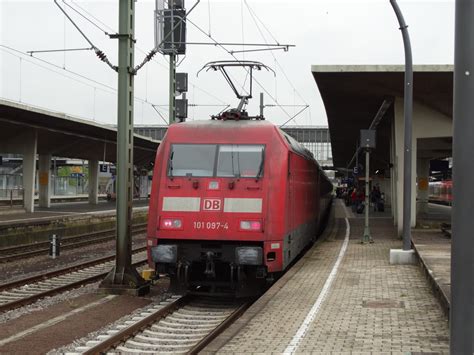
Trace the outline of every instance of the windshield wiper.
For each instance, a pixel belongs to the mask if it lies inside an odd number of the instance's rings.
[[[256,180],[258,181],[261,176],[263,172],[264,163],[264,159],[265,155],[264,154],[264,150],[262,150],[262,157],[259,167],[259,169],[256,176]]]
[[[172,177],[173,177],[173,163],[174,151],[172,151],[170,155],[169,162],[169,176]]]

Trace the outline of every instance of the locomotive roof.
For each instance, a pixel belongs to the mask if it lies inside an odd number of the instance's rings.
[[[229,128],[245,128],[268,127],[276,127],[273,123],[263,120],[238,120],[240,121],[232,120],[204,120],[188,121],[181,123],[177,125],[173,125],[173,127],[200,128],[218,128],[222,127]]]

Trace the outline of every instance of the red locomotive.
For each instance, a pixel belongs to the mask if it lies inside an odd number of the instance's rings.
[[[242,96],[231,86],[240,100],[239,106],[221,114],[208,121],[196,121],[171,125],[157,152],[150,202],[148,229],[148,250],[149,264],[159,273],[170,275],[172,289],[210,292],[231,291],[238,296],[260,293],[267,283],[283,272],[304,248],[315,239],[330,205],[332,185],[309,151],[274,125],[257,116],[252,119],[243,108],[252,93]],[[267,67],[257,62],[210,62],[204,68],[221,71],[229,81],[225,67],[243,66],[250,72]]]
[[[269,122],[260,120],[227,121],[209,120],[171,125],[157,153],[149,212],[148,233],[149,258],[150,266],[155,267],[157,272],[169,274],[174,288],[199,289],[209,285],[214,291],[223,287],[232,289],[241,294],[246,290],[259,288],[264,285],[264,280],[284,271],[299,253],[316,237],[331,199],[332,185],[310,153],[291,137]]]

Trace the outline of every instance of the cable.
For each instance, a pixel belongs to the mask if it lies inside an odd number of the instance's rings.
[[[111,68],[115,71],[117,72],[118,71],[118,67],[113,65],[109,60],[104,52],[102,51],[92,43],[92,42],[83,32],[76,24],[63,8],[58,4],[57,0],[53,0],[54,2],[61,11],[65,15],[78,31],[82,36],[90,45],[94,49],[95,53],[100,60],[104,62]]]
[[[77,82],[95,89],[98,89],[106,93],[114,95],[117,93],[117,89],[111,86],[89,78],[83,75],[61,67],[55,64],[39,58],[26,55],[25,53],[11,47],[1,44],[0,43],[0,47],[11,51],[16,52],[27,57],[27,58],[31,58],[49,65],[60,70],[60,71],[53,69],[37,63],[31,60],[23,58],[8,51],[5,51],[9,54],[20,59],[20,61],[24,61],[29,63],[60,75]],[[97,84],[102,86],[104,88],[97,87],[78,79],[65,74],[64,72],[70,73],[83,79]],[[149,104],[150,106],[154,104],[141,98],[134,95],[134,99],[140,102]]]
[[[93,19],[98,22],[104,27],[114,33],[118,32],[111,27],[96,17],[90,12],[85,8],[81,6],[74,0],[69,0],[72,4],[81,10]],[[196,85],[190,80],[188,80],[189,84],[193,85],[194,88],[199,90],[227,106],[227,103],[226,103],[216,96],[203,89]],[[162,63],[156,60],[156,58],[152,58],[152,61],[158,65],[168,71],[168,67]],[[135,45],[135,48],[142,53],[146,54],[147,52],[141,48]],[[107,33],[103,28],[95,24],[94,24],[96,28],[100,29],[102,32]],[[208,0],[209,10],[210,12],[210,4]],[[166,57],[162,58],[166,61]],[[75,10],[76,12],[80,12],[76,9]],[[88,21],[92,21],[89,18]],[[81,16],[85,17],[83,14]]]
[[[119,32],[117,31],[108,25],[106,24],[96,17],[91,13],[82,7],[77,3],[73,0],[70,0],[70,2],[83,11],[95,20],[100,23],[114,33],[115,33]],[[96,24],[95,26],[101,29],[101,31],[106,32],[98,26]]]
[[[64,4],[70,8],[74,11],[80,16],[90,23],[105,34],[105,35],[109,36],[111,34],[99,26],[91,20],[76,9],[69,4],[64,0],[62,0]]]
[[[108,85],[87,77],[83,75],[60,66],[40,58],[28,55],[23,52],[8,46],[0,44],[0,46],[6,49],[23,55],[28,58],[32,58],[36,60],[44,63],[54,67],[62,71],[67,72],[86,80],[93,82],[106,88],[112,90],[116,89]],[[94,87],[94,86],[72,77],[60,72],[39,64],[27,59],[23,58],[23,60],[37,66],[42,68],[48,70],[75,81],[87,86]],[[7,51],[9,54],[18,58],[22,58],[12,53]],[[100,88],[99,89],[106,92],[108,91]]]
[[[246,0],[244,0],[248,10],[257,28],[266,44],[268,44],[268,43],[264,35],[257,22],[257,20],[260,22],[270,35],[275,41],[278,45],[278,42],[272,34],[249,5]],[[300,99],[307,105],[307,103],[302,96],[295,87],[287,75],[285,71],[278,61],[275,55],[271,52],[272,55],[275,61],[275,62],[281,70],[285,77],[288,82]]]
[[[155,105],[151,104],[151,105],[156,112],[165,123],[168,127],[169,125],[168,121],[164,118],[164,117],[158,110],[158,105]]]
[[[279,41],[276,40],[276,39],[271,32],[265,25],[258,17],[254,11],[250,9],[250,7],[247,2],[247,0],[244,0],[250,12],[250,10],[252,11],[258,20],[267,31],[270,35],[277,45],[279,45]]]
[[[200,27],[190,20],[188,18],[187,22],[191,23],[194,26],[201,32],[205,35],[209,37],[211,40],[215,42],[217,46],[221,48],[233,57],[236,61],[241,62],[241,61],[226,48],[211,36],[208,36]],[[257,79],[254,79],[257,84],[274,102],[278,105],[279,103]],[[283,107],[279,106],[278,107],[289,117],[292,117],[291,116]]]

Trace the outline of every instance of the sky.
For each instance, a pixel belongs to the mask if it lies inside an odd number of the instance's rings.
[[[264,91],[265,118],[278,125],[283,124],[305,107],[310,106],[290,121],[288,125],[327,125],[325,110],[311,72],[311,65],[364,64],[404,64],[403,43],[397,20],[388,0],[341,1],[337,0],[202,0],[189,15],[187,27],[187,40],[191,42],[250,43],[278,43],[295,45],[286,52],[282,50],[240,53],[234,55],[239,59],[260,61],[273,69],[277,75],[263,71],[255,73],[252,99],[247,107],[250,114],[258,114],[259,93]],[[90,46],[51,0],[0,0],[0,97],[106,124],[117,124],[117,74],[90,51],[25,54],[33,50],[84,48]],[[398,0],[411,36],[414,64],[452,64],[454,52],[454,1]],[[206,62],[233,59],[229,53],[217,46],[188,45],[186,55],[179,57],[178,72],[187,72],[189,76],[188,102],[194,105],[188,109],[188,120],[208,119],[228,105],[236,108],[238,100],[220,74],[215,72],[198,72]],[[168,114],[168,64],[166,55],[157,54],[154,59],[142,68],[135,77],[134,121],[136,125],[164,124]],[[92,42],[105,53],[113,64],[117,64],[117,40],[108,38],[103,31],[115,33],[118,27],[118,1],[106,0],[85,1],[81,0],[57,0]],[[154,45],[154,0],[136,0],[135,35],[136,41],[135,64],[139,64]],[[245,81],[245,72],[236,70],[231,73],[240,88]],[[230,51],[255,48],[247,46],[224,46]],[[197,1],[186,0],[186,8],[190,9]],[[83,14],[90,22],[79,15],[71,7]],[[152,105],[156,106],[162,117],[157,113]]]

